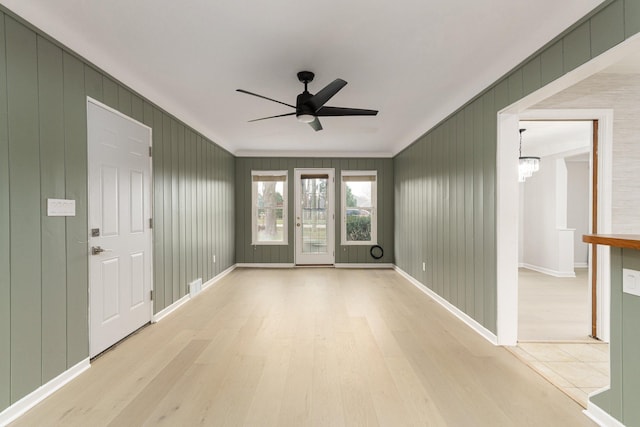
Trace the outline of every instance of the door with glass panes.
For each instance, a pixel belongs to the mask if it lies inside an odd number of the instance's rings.
[[[335,213],[334,196],[335,190],[334,169],[322,168],[312,169],[295,169],[295,216],[294,220],[295,238],[295,261],[297,265],[333,265],[335,260]]]

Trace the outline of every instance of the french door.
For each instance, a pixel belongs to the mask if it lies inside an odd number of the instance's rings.
[[[334,169],[319,169],[295,169],[295,265],[333,265],[335,261],[335,190]]]

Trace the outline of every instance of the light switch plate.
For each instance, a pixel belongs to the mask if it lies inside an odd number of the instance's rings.
[[[75,200],[61,199],[47,199],[47,216],[76,216],[76,211]]]
[[[629,294],[640,296],[640,271],[628,269],[623,269],[623,292]]]

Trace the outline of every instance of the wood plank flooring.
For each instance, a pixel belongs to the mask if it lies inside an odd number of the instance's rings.
[[[589,337],[591,330],[588,273],[587,269],[576,269],[576,278],[559,278],[524,268],[519,268],[519,308],[518,341],[570,341],[597,342]]]
[[[93,367],[15,422],[15,426],[337,426],[594,426],[581,412],[581,407],[504,349],[490,344],[392,270],[303,269],[238,269],[161,322],[145,328],[92,362]]]

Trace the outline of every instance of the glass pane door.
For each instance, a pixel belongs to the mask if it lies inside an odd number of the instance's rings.
[[[334,264],[334,219],[333,196],[334,192],[333,169],[308,169],[302,170],[296,169],[296,176],[296,233],[296,264]]]
[[[302,175],[301,180],[301,198],[302,210],[301,214],[302,253],[317,254],[327,254],[327,195],[328,175]]]

